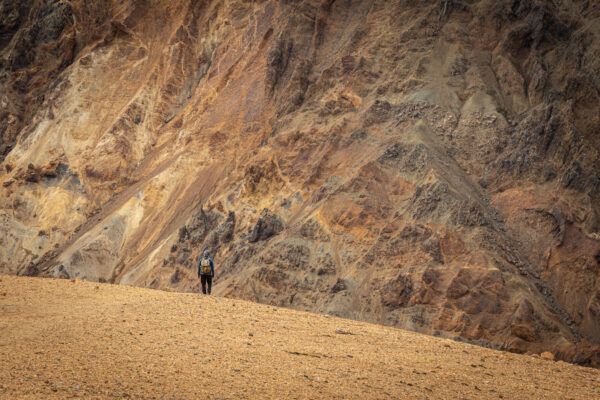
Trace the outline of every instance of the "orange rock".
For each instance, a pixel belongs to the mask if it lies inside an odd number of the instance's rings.
[[[541,358],[547,360],[554,361],[555,358],[553,353],[549,352],[545,351],[547,352],[542,352],[540,355]]]

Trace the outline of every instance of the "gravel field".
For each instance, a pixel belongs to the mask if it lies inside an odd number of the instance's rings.
[[[356,398],[480,399],[489,398],[518,399],[522,398],[583,399],[600,398],[600,371],[534,357],[501,352],[391,328],[229,299],[80,281],[0,276],[0,398],[59,398],[253,399]]]

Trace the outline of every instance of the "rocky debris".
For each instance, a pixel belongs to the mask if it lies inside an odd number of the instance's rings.
[[[448,184],[439,181],[431,183],[427,183],[421,186],[417,186],[410,200],[411,205],[409,209],[415,220],[430,220],[438,218],[441,219],[448,209],[452,209],[452,206],[448,207],[448,202],[456,201],[451,194],[447,185]]]
[[[332,287],[331,289],[331,293],[338,293],[347,289],[347,287],[343,279],[338,278],[336,282]]]
[[[29,163],[26,169],[15,169],[12,180],[30,183],[38,183],[43,180],[47,180],[60,177],[63,177],[69,174],[69,166],[59,161],[52,161],[42,166]]]
[[[178,232],[178,242],[180,243],[189,242],[195,245],[199,244],[211,231],[217,227],[219,222],[222,218],[221,214],[215,211],[207,211],[205,212],[203,208],[199,208],[191,217],[188,223],[181,227]]]
[[[310,219],[303,224],[302,225],[299,230],[300,235],[304,238],[320,242],[327,242],[330,240],[329,236],[323,229],[319,222],[314,219]]]
[[[477,202],[473,201],[464,201],[458,206],[458,210],[456,210],[452,216],[453,223],[459,226],[485,226],[491,224],[484,214],[484,210]]]
[[[378,160],[378,161],[384,165],[398,170],[398,172],[408,174],[421,173],[425,173],[429,158],[427,147],[423,144],[414,145],[410,144],[397,143],[386,149],[386,150]]]
[[[317,258],[316,265],[310,268],[310,272],[315,272],[319,276],[330,276],[335,274],[338,269],[338,265],[336,264],[330,251],[326,252],[323,250],[324,246],[319,246],[321,247],[317,250],[319,254],[318,254]]]
[[[391,117],[392,113],[392,107],[390,103],[384,100],[376,100],[370,107],[366,113],[364,117],[364,126],[367,127],[371,125],[376,124],[382,123],[386,121]]]
[[[183,274],[181,270],[177,268],[176,268],[170,279],[170,283],[174,285],[180,282],[183,278]]]
[[[441,264],[445,263],[443,257],[441,250],[441,244],[439,238],[436,236],[434,236],[421,243],[421,248],[423,252],[429,255],[434,262]]]
[[[267,160],[265,161],[261,161],[248,167],[245,173],[244,186],[247,196],[264,196],[271,192],[271,191],[279,189],[283,183],[283,179],[281,177],[276,164],[274,160]]]
[[[385,284],[381,290],[382,296],[382,304],[392,309],[408,306],[409,302],[413,295],[414,291],[413,281],[409,276],[399,275],[396,279]]]
[[[57,267],[56,267],[52,273],[52,276],[56,278],[63,279],[69,279],[71,278],[67,271],[66,270],[63,264],[61,264]]]
[[[284,227],[283,220],[278,216],[270,213],[268,209],[262,211],[261,216],[256,223],[249,232],[248,242],[253,243],[260,241],[266,240],[276,235],[282,231]]]
[[[554,354],[553,354],[550,352],[542,352],[540,355],[541,358],[546,360],[553,361],[554,361]]]
[[[229,211],[227,218],[214,230],[209,233],[205,239],[201,246],[202,249],[209,249],[214,255],[218,252],[221,246],[225,245],[233,240],[233,234],[235,229],[236,223],[236,219],[235,212]]]
[[[263,254],[262,259],[265,264],[273,264],[273,266],[279,269],[289,271],[304,271],[310,268],[311,265],[310,261],[311,251],[306,245],[299,243],[294,240],[290,240],[279,243],[277,247],[271,247]]]
[[[272,47],[269,52],[267,58],[267,64],[268,68],[266,72],[266,88],[269,94],[273,95],[275,88],[287,67],[291,56],[293,43],[283,35],[274,40]]]
[[[47,5],[45,9],[36,10],[42,18],[34,20],[33,24],[25,27],[25,29],[18,31],[13,39],[14,46],[9,57],[9,65],[14,70],[20,69],[25,67],[33,62],[38,54],[34,53],[45,43],[51,43],[57,40],[65,28],[73,23],[73,12],[70,4]]]

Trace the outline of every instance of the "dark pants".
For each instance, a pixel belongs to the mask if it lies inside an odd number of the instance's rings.
[[[210,275],[201,275],[201,279],[202,291],[203,294],[207,294],[206,286],[208,285],[208,292],[209,296],[211,294],[212,280],[212,276]]]

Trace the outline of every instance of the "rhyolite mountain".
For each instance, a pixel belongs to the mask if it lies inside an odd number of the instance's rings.
[[[25,0],[0,2],[0,273],[82,279],[197,292],[196,267],[200,250],[211,249],[216,264],[215,294],[395,326],[517,352],[553,352],[558,359],[600,366],[600,4],[594,0],[348,1],[82,1]]]

